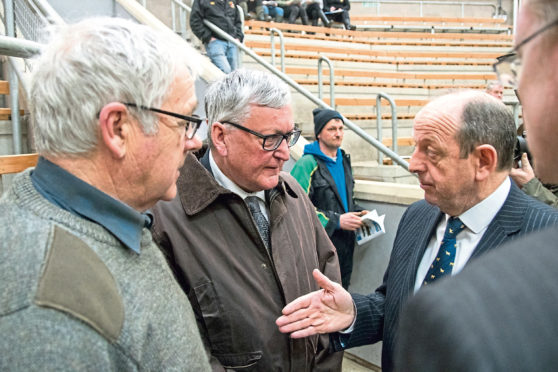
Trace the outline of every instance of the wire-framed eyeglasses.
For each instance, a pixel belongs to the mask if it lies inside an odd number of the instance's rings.
[[[266,151],[275,151],[279,147],[284,139],[289,147],[292,147],[298,140],[301,134],[301,130],[295,127],[294,131],[284,134],[276,134],[264,135],[249,129],[239,124],[234,123],[229,121],[224,121],[221,123],[228,124],[242,130],[260,138],[263,140],[262,145],[262,149]]]
[[[185,128],[185,137],[188,139],[192,139],[199,128],[204,119],[200,118],[197,116],[191,116],[183,115],[172,112],[140,105],[138,105],[131,103],[122,102],[124,105],[138,109],[146,110],[170,116],[180,119],[182,120],[178,122],[177,121],[177,125]]]
[[[558,25],[558,19],[544,26],[530,35],[517,45],[508,53],[497,58],[497,62],[493,63],[493,68],[496,73],[501,84],[516,89],[521,75],[522,62],[517,52],[523,46],[545,31],[557,25]]]

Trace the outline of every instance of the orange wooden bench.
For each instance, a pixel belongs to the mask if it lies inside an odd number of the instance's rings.
[[[38,160],[38,154],[34,154],[12,155],[0,156],[0,195],[3,191],[2,176],[6,174],[12,174],[21,172],[27,168],[35,166]]]
[[[321,34],[320,33],[310,34],[306,33],[304,34],[297,33],[293,34],[283,35],[288,38],[315,40],[324,40],[340,42],[345,42],[350,41],[358,44],[378,46],[417,46],[460,47],[485,47],[489,48],[508,47],[511,49],[513,44],[511,40],[466,40],[458,39],[454,40],[448,39],[437,40],[429,39],[414,39],[394,38],[390,37],[376,39],[367,37],[361,37],[343,38],[342,36]],[[245,30],[245,35],[269,35],[270,31],[263,28]]]
[[[364,56],[380,58],[384,57],[392,59],[395,58],[427,58],[436,60],[443,59],[480,59],[493,60],[502,55],[502,53],[490,51],[491,52],[451,52],[429,51],[411,51],[383,50],[376,50],[349,48],[346,46],[341,47],[297,44],[291,43],[284,46],[287,51],[311,51],[315,53],[323,53],[329,56],[336,54],[356,56]],[[271,46],[269,42],[248,40],[244,44],[251,48],[267,49]],[[277,46],[279,45],[277,40]]]
[[[332,28],[294,24],[267,22],[250,20],[245,22],[246,31],[248,34],[250,28],[254,29],[263,29],[269,31],[270,28],[276,28],[282,31],[295,31],[300,32],[304,31],[306,34],[309,32],[321,33],[330,35],[345,36],[349,38],[359,38],[380,39],[393,38],[443,40],[449,39],[458,40],[481,40],[512,41],[513,35],[495,34],[471,33],[465,34],[456,32],[454,33],[450,32],[442,33],[418,32],[408,33],[410,32],[388,31],[354,31]]]

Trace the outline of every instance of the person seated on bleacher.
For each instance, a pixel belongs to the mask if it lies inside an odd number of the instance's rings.
[[[284,12],[283,8],[279,7],[276,1],[267,1],[265,0],[261,3],[263,3],[263,7],[265,16],[266,16],[266,20],[271,20],[267,17],[269,17],[276,22],[281,23],[283,20]]]
[[[278,0],[277,3],[284,11],[284,15],[287,19],[288,23],[293,24],[297,21],[295,20],[300,17],[302,25],[308,25],[308,18],[305,9],[302,7],[301,0]]]
[[[302,4],[306,11],[308,17],[311,22],[312,26],[318,26],[318,19],[321,19],[322,23],[324,27],[330,27],[330,22],[322,10],[323,6],[323,0],[302,0]]]
[[[256,20],[261,21],[267,20],[262,2],[262,0],[238,0],[237,4],[242,8],[244,15],[244,20],[249,20],[255,17]]]
[[[324,0],[324,12],[327,17],[331,20],[336,22],[340,22],[344,24],[345,29],[350,30],[356,30],[356,26],[350,24],[350,15],[349,17],[350,4],[349,0]]]

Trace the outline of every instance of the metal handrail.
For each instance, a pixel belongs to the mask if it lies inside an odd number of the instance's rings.
[[[380,142],[382,141],[382,134],[381,111],[381,101],[384,97],[389,103],[391,107],[392,123],[392,148],[395,153],[399,152],[398,151],[397,134],[397,123],[396,104],[394,100],[388,95],[384,93],[378,93],[376,100],[377,126],[377,137]],[[379,164],[383,164],[383,154],[379,152],[378,156],[378,160]]]
[[[465,6],[484,6],[491,7],[493,10],[492,14],[495,16],[500,15],[501,5],[499,8],[496,4],[484,2],[454,1],[448,1],[416,0],[376,0],[372,1],[368,0],[352,0],[351,3],[357,3],[372,4],[377,6],[376,13],[379,17],[380,13],[381,4],[414,4],[419,5],[420,13],[420,17],[424,16],[423,15],[423,5],[427,4],[430,5],[457,5],[461,6],[461,18],[465,17]]]
[[[40,53],[42,46],[38,43],[33,41],[6,36],[0,35],[0,54],[14,57],[25,58],[30,58],[35,55]]]
[[[275,65],[275,51],[274,36],[275,32],[279,37],[280,43],[280,52],[281,70],[284,74],[285,72],[285,55],[284,38],[283,34],[279,29],[275,28],[271,28],[270,31],[271,54],[271,63],[274,67]]]
[[[272,65],[259,56],[251,50],[219,28],[208,21],[204,19],[203,23],[220,37],[233,43],[245,53],[272,73],[284,81],[294,89],[315,104],[320,107],[328,109],[334,109],[315,96],[284,73],[278,70]],[[368,134],[361,128],[342,115],[345,125],[355,133],[387,156],[391,157],[393,161],[408,171],[410,165],[402,158],[375,138]],[[179,6],[184,8],[187,12],[191,12],[191,8],[178,0],[171,0]]]
[[[332,62],[325,56],[321,56],[318,60],[318,96],[321,101],[322,99],[322,64],[325,60],[329,67],[330,83],[330,104],[335,110],[336,106],[335,102],[334,85],[334,70]]]

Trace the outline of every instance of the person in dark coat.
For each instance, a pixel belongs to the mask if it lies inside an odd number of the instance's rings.
[[[209,123],[209,149],[199,161],[192,155],[187,158],[178,181],[178,196],[170,202],[157,204],[154,209],[154,237],[166,255],[178,281],[190,299],[214,371],[302,371],[341,371],[342,353],[330,352],[328,336],[324,335],[295,340],[279,332],[273,321],[288,301],[317,288],[311,277],[312,269],[324,270],[336,281],[340,281],[339,265],[335,249],[315,214],[314,207],[298,183],[287,173],[281,171],[282,166],[289,158],[289,147],[295,144],[300,135],[292,116],[290,92],[287,85],[273,75],[263,71],[239,69],[212,84],[206,92],[205,105]]]
[[[236,45],[232,42],[224,39],[207,27],[203,21],[207,20],[238,41],[242,42],[244,37],[239,14],[236,6],[234,0],[194,0],[190,17],[190,25],[193,32],[202,42],[211,61],[221,70],[225,73],[229,73],[238,67],[238,51]]]
[[[356,30],[356,26],[352,25],[350,22],[350,17],[349,13],[350,9],[350,0],[324,0],[324,12],[328,18],[336,22],[341,22],[347,30]]]

